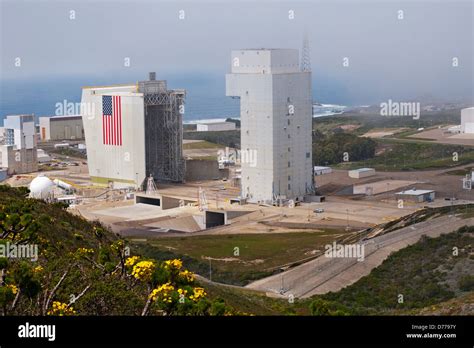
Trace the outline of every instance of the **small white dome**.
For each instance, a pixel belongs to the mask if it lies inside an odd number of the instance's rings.
[[[30,197],[35,198],[41,199],[45,199],[49,198],[52,194],[53,193],[54,183],[47,177],[43,175],[39,175],[34,179],[32,180],[29,187],[30,191]]]

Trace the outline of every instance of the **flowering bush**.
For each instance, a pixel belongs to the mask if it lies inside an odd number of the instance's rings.
[[[180,271],[178,275],[184,282],[191,283],[195,280],[195,277],[193,273],[187,270],[183,270],[185,271]]]
[[[174,291],[174,287],[169,282],[160,286],[152,291],[150,295],[149,295],[152,301],[157,301],[155,300],[159,299],[164,302],[171,303],[172,301],[172,292]]]
[[[145,307],[143,313],[147,314],[152,305],[167,315],[210,315],[211,302],[206,299],[207,295],[203,288],[193,286],[195,279],[195,275],[188,270],[184,269],[182,261],[178,259],[172,259],[164,262],[157,266],[154,272],[151,283],[155,288],[149,293],[147,305]]]
[[[173,260],[169,260],[165,261],[165,268],[172,270],[180,270],[182,267],[182,261],[178,259],[171,259]]]
[[[155,264],[151,261],[140,261],[133,266],[132,275],[135,278],[141,281],[147,281],[151,280],[152,275],[155,269]]]
[[[95,252],[94,251],[93,249],[89,249],[81,247],[77,249],[77,254],[79,254],[81,256],[86,256],[91,255]]]
[[[10,284],[6,286],[11,290],[14,295],[16,295],[18,291],[18,287],[12,284]]]
[[[47,315],[62,316],[72,315],[76,314],[76,313],[73,308],[64,303],[58,301],[54,301],[52,305],[52,307],[47,313]]]
[[[192,294],[189,298],[195,302],[197,302],[201,299],[205,297],[207,295],[203,288],[197,287],[196,286],[193,290],[193,296]]]
[[[139,256],[131,256],[133,257],[128,257],[125,262],[125,266],[130,267],[136,264],[137,262],[140,258]]]

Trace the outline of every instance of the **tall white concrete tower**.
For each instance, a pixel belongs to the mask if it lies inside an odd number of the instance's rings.
[[[232,51],[232,66],[231,73],[226,75],[226,96],[240,97],[241,125],[242,176],[241,183],[242,196],[247,198],[249,202],[274,202],[277,198],[301,200],[305,194],[312,190],[312,106],[311,71],[300,71],[298,50],[290,49],[246,49]]]

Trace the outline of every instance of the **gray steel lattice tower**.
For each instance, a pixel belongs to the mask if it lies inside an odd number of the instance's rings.
[[[138,92],[143,93],[145,114],[145,138],[146,160],[147,175],[151,175],[156,179],[160,181],[166,181],[183,182],[185,175],[185,162],[182,151],[183,123],[182,117],[185,97],[185,91],[181,89],[173,90],[168,90],[167,85],[165,80],[155,80],[155,73],[151,72],[148,81],[141,81],[138,85]]]

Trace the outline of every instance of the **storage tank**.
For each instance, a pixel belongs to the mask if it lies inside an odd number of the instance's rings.
[[[55,185],[67,191],[73,191],[73,189],[72,185],[69,184],[64,182],[65,181],[58,180],[60,179],[55,179],[54,182]]]
[[[44,200],[52,198],[53,194],[54,183],[47,177],[43,175],[39,175],[34,179],[32,180],[29,186],[30,194],[30,198],[42,199]]]

